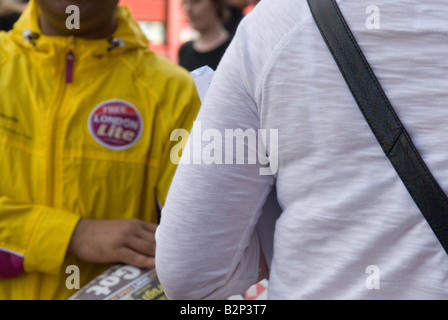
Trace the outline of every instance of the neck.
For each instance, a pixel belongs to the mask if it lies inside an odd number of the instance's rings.
[[[21,13],[24,9],[22,5],[16,3],[9,0],[2,1],[0,0],[0,16],[1,16],[14,13]]]
[[[219,21],[205,30],[199,30],[200,37],[194,42],[194,46],[197,51],[202,52],[210,51],[217,48],[226,41],[227,41],[229,37],[229,33],[227,31]]]
[[[43,14],[41,14],[40,19],[40,27],[43,33],[44,34],[50,36],[68,36],[72,35],[88,39],[97,39],[106,38],[113,34],[116,28],[116,18],[115,14],[109,19],[99,20],[90,22],[85,22],[81,21],[81,28],[77,29],[68,29],[65,24],[65,21],[54,21],[50,18],[48,18]]]

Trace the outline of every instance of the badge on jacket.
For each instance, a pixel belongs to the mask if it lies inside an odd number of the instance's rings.
[[[95,140],[101,145],[109,149],[116,150],[123,150],[131,147],[140,139],[143,129],[143,123],[142,118],[137,108],[128,101],[115,99],[103,102],[96,106],[89,115],[88,124],[89,131]]]

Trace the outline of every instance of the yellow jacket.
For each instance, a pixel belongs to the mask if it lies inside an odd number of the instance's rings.
[[[71,37],[50,37],[42,34],[38,24],[39,9],[32,0],[27,9],[10,33],[0,33],[0,299],[64,299],[76,292],[65,285],[71,265],[79,267],[81,287],[109,266],[85,263],[66,253],[72,233],[80,217],[99,219],[138,218],[151,222],[157,222],[157,205],[163,205],[175,168],[170,159],[170,150],[176,142],[170,142],[170,131],[179,128],[190,130],[200,106],[199,98],[193,81],[189,73],[148,49],[147,40],[125,7],[118,7],[117,28],[112,39],[89,40]]]

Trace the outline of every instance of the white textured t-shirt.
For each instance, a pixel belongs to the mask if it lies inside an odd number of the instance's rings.
[[[266,198],[275,183],[282,212],[276,223],[268,292],[270,299],[448,299],[448,257],[381,149],[354,100],[318,30],[305,0],[262,0],[255,10],[245,18],[218,68],[190,138],[196,149],[185,153],[172,184],[157,233],[156,267],[161,283],[171,299],[223,299],[246,290],[257,278],[260,241],[256,228]],[[363,0],[340,0],[339,5],[353,33],[389,99],[429,168],[444,190],[448,193],[448,23],[448,1],[376,0],[374,6]],[[226,143],[226,130],[246,132],[244,162]],[[254,164],[248,156],[256,154],[249,132],[254,132],[272,161],[268,166],[262,156]],[[261,174],[260,169],[269,166],[274,171],[272,175]]]

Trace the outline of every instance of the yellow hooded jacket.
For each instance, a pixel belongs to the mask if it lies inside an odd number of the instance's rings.
[[[0,33],[0,299],[64,299],[75,293],[66,283],[71,265],[78,266],[82,286],[110,266],[85,263],[66,253],[73,230],[81,217],[100,219],[136,218],[151,222],[157,222],[158,205],[163,205],[176,167],[170,160],[170,150],[176,142],[169,141],[171,132],[178,128],[190,130],[200,106],[200,101],[193,80],[188,72],[148,49],[147,40],[126,7],[118,7],[116,30],[110,39],[90,40],[72,37],[44,36],[39,27],[39,8],[32,0],[11,33]]]

